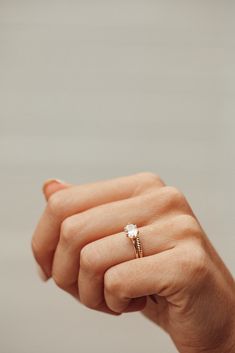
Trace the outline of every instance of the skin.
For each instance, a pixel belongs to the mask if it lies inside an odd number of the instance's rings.
[[[168,186],[157,176],[151,173],[141,173],[130,176],[95,183],[76,186],[51,179],[45,183],[43,189],[47,202],[45,209],[32,238],[32,247],[35,258],[46,278],[52,277],[57,286],[71,294],[88,308],[108,313],[112,315],[119,315],[126,312],[138,311],[168,332],[180,353],[235,353],[235,281],[210,242],[185,198],[180,191],[173,187]],[[132,241],[123,233],[123,227],[129,223],[137,224],[144,253],[144,257],[136,259]]]

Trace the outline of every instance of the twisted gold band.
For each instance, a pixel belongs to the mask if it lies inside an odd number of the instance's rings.
[[[135,257],[138,258],[143,257],[143,251],[141,243],[139,236],[139,231],[136,225],[134,224],[128,224],[124,229],[125,232],[127,236],[128,237],[130,238],[133,244],[135,252]]]
[[[137,236],[134,240],[133,238],[133,243],[135,250],[136,258],[144,257],[143,256],[143,252],[142,247],[139,236],[138,234]]]

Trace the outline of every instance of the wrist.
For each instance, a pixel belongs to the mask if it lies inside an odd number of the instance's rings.
[[[224,334],[224,336],[221,340],[220,342],[213,346],[213,344],[206,350],[200,350],[197,352],[194,353],[203,353],[201,352],[210,353],[235,353],[235,336],[234,331],[235,333],[235,328],[233,325],[233,331],[229,332],[231,333]]]
[[[211,353],[235,353],[235,315],[234,317],[231,312],[231,314],[231,321],[230,323],[226,325],[226,329],[221,329],[220,333],[218,334],[212,335],[215,337],[211,337],[210,341],[206,343],[206,342],[202,345],[195,347],[184,346],[184,347],[176,345],[179,351],[179,353]],[[219,340],[218,338],[219,335]]]
[[[210,320],[208,321],[203,334],[202,334],[196,339],[197,343],[194,347],[190,345],[186,349],[186,346],[182,347],[184,349],[179,349],[179,353],[235,353],[235,283],[233,280],[232,286],[227,286],[226,291],[226,295],[221,296],[227,299],[223,301],[223,304],[217,306],[217,309],[214,313],[210,311]]]
[[[229,329],[225,330],[223,335],[219,342],[215,345],[214,346],[212,342],[211,346],[207,349],[203,350],[203,352],[208,353],[235,353],[235,324],[233,323],[232,322],[230,326],[229,324]],[[194,352],[197,353],[202,353],[202,350],[197,351],[199,352]]]

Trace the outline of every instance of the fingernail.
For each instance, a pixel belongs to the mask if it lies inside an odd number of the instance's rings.
[[[41,280],[45,282],[46,280],[47,282],[48,278],[44,271],[43,271],[39,265],[37,265],[37,271],[39,276]]]
[[[45,194],[45,190],[47,186],[53,183],[61,184],[65,184],[65,182],[59,179],[47,179],[43,184],[43,185],[42,189]]]

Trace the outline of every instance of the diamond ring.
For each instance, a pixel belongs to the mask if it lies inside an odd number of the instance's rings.
[[[132,241],[134,247],[136,259],[137,258],[143,257],[143,252],[142,247],[139,236],[139,231],[136,225],[134,224],[127,224],[124,229],[125,232],[127,237]]]

